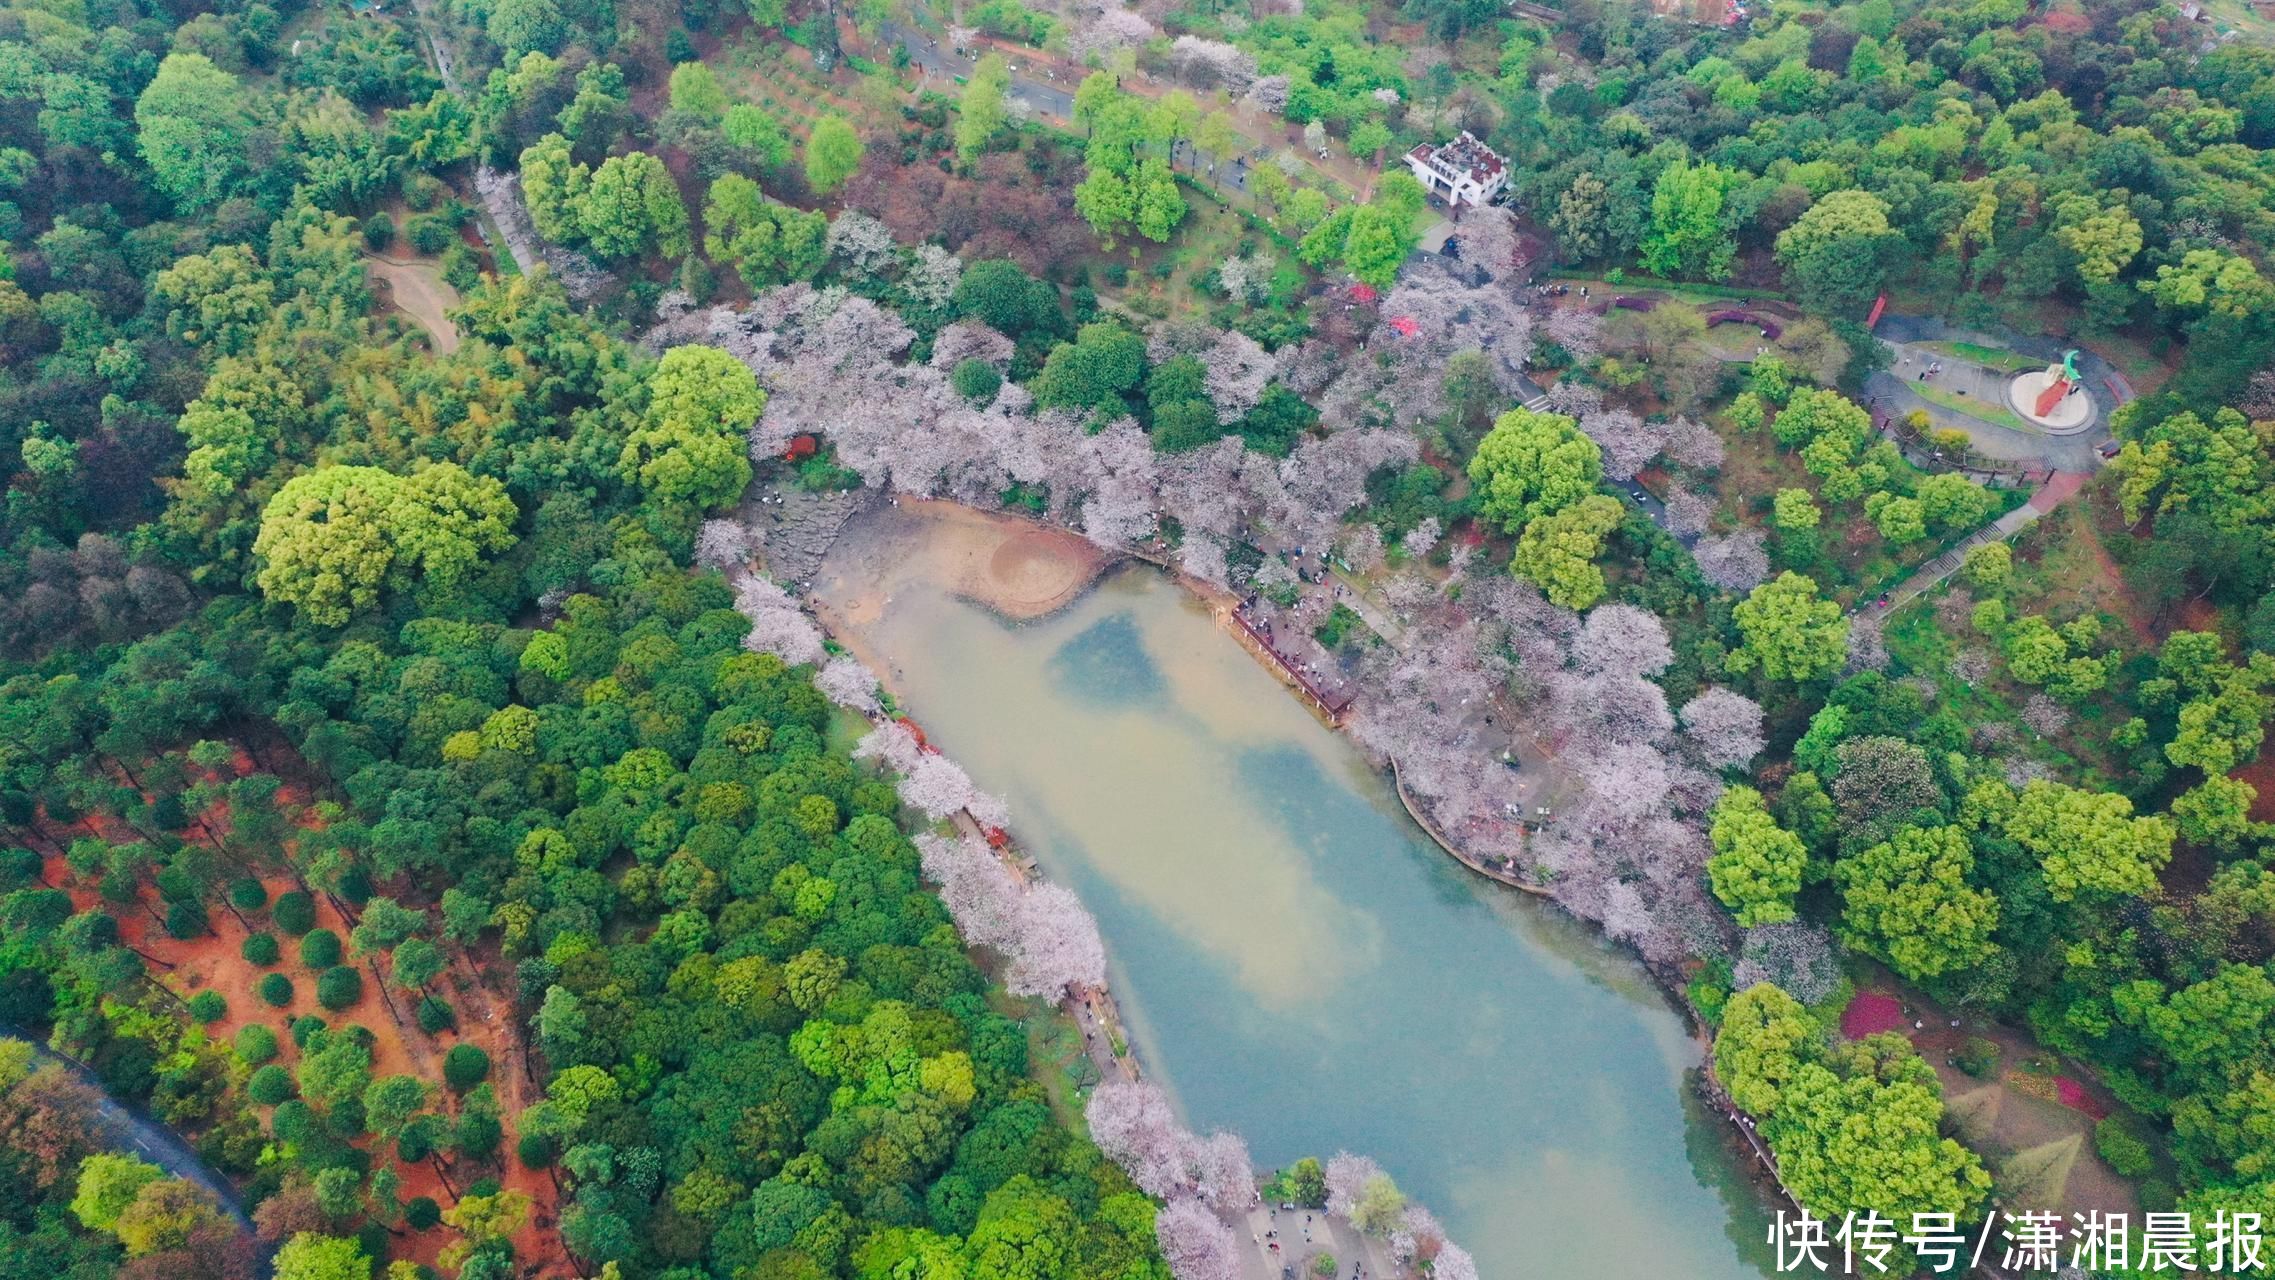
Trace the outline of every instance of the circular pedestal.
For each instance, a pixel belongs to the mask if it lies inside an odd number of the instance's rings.
[[[2045,415],[2036,412],[2037,400],[2058,375],[2050,375],[2048,370],[2038,369],[2019,374],[2010,381],[2007,390],[2009,408],[2026,420],[2053,434],[2067,434],[2083,430],[2089,426],[2094,416],[2094,407],[2091,397],[2081,385],[2075,387]]]

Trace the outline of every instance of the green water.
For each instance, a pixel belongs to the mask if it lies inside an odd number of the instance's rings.
[[[1375,1156],[1409,1193],[1431,1206],[1494,1280],[1713,1280],[1757,1276],[1766,1218],[1711,1120],[1697,1113],[1683,1078],[1694,1053],[1678,1019],[1636,965],[1549,909],[1473,877],[1427,841],[1348,742],[1318,725],[1183,593],[1150,570],[1118,573],[1065,613],[1017,628],[973,607],[903,583],[865,634],[931,739],[1011,804],[1015,830],[1050,875],[1074,886],[1099,919],[1113,963],[1112,981],[1148,1072],[1171,1090],[1193,1126],[1243,1132],[1262,1168],[1344,1147]]]

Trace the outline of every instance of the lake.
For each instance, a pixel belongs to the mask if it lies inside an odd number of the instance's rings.
[[[1319,724],[1185,593],[1152,569],[1122,569],[1061,613],[1019,626],[925,584],[909,557],[875,556],[816,582],[824,600],[861,599],[853,635],[933,741],[1012,807],[1014,832],[1050,876],[1074,887],[1101,922],[1115,993],[1146,1071],[1169,1090],[1193,1127],[1241,1132],[1262,1169],[1345,1148],[1375,1157],[1411,1196],[1430,1206],[1491,1278],[1739,1280],[1764,1274],[1765,1208],[1684,1079],[1697,1053],[1679,1018],[1638,964],[1549,907],[1473,876],[1429,842],[1351,743]]]

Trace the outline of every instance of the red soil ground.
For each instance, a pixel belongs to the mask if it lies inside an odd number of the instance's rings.
[[[183,999],[209,988],[224,995],[228,1012],[205,1029],[212,1040],[227,1047],[241,1028],[258,1021],[278,1033],[281,1063],[290,1066],[299,1056],[288,1033],[293,1017],[315,1013],[334,1025],[357,1023],[373,1033],[373,1078],[407,1073],[433,1084],[442,1098],[442,1058],[456,1042],[474,1043],[488,1054],[505,1127],[499,1162],[453,1169],[447,1179],[432,1162],[397,1166],[405,1200],[426,1195],[448,1209],[468,1185],[488,1175],[531,1198],[532,1218],[515,1237],[517,1269],[522,1276],[576,1276],[558,1235],[559,1193],[550,1176],[515,1159],[515,1115],[543,1096],[518,1029],[519,1020],[495,955],[451,947],[451,965],[435,987],[457,1014],[457,1027],[430,1037],[413,1022],[414,1003],[384,983],[382,971],[365,959],[363,993],[357,1003],[335,1013],[315,1002],[316,975],[298,964],[295,939],[278,933],[283,958],[267,970],[242,960],[241,945],[251,931],[273,931],[263,911],[244,919],[223,903],[209,903],[211,933],[191,940],[175,940],[164,931],[158,896],[148,885],[135,903],[106,903],[91,884],[77,879],[60,853],[50,853],[43,865],[43,880],[65,891],[79,910],[101,907],[117,918],[122,942],[150,960],[152,973],[164,987]],[[110,815],[93,814],[70,826],[42,822],[43,834],[57,850],[90,833],[117,844],[141,841],[144,835]],[[442,1225],[425,1232],[402,1232],[395,1237],[395,1255],[431,1265],[456,1233]],[[278,806],[303,831],[321,827],[306,787],[288,783],[277,791]],[[295,995],[290,1007],[277,1010],[259,997],[256,985],[271,970],[293,978]],[[315,893],[317,924],[346,940],[355,925],[328,895]],[[216,804],[181,833],[190,840],[230,831],[227,809]],[[288,872],[261,875],[271,899],[300,886]],[[239,750],[236,763],[241,774],[256,768],[249,755]]]

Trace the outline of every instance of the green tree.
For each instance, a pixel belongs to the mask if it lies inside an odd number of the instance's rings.
[[[1777,237],[1775,252],[1791,283],[1813,310],[1830,314],[1846,314],[1868,305],[1883,283],[1886,255],[1901,243],[1901,234],[1888,222],[1889,206],[1879,196],[1850,188],[1825,194]]]
[[[1511,571],[1538,584],[1553,603],[1574,610],[1589,608],[1603,597],[1607,584],[1594,561],[1602,553],[1604,538],[1620,525],[1625,513],[1618,500],[1596,493],[1559,510],[1532,519],[1525,527],[1511,561]]]
[[[648,378],[649,405],[639,424],[628,434],[617,464],[619,475],[662,504],[708,510],[732,501],[748,484],[751,472],[743,435],[763,410],[767,400],[747,366],[719,348],[690,344],[668,350]]]
[[[168,54],[134,104],[139,148],[159,189],[188,211],[208,210],[232,193],[247,173],[248,141],[254,123],[245,86],[202,54],[185,52]]]
[[[743,153],[752,167],[762,170],[772,170],[788,162],[792,143],[773,116],[756,104],[736,103],[726,109],[721,128],[724,139]]]
[[[1915,495],[1921,505],[1925,522],[1940,533],[1950,533],[1973,528],[1983,522],[1995,507],[1997,500],[1985,487],[1956,473],[1943,473],[1926,477],[1916,487]]]
[[[1995,590],[2004,586],[2011,577],[2013,564],[2011,547],[2003,541],[1985,543],[1969,550],[1962,563],[1961,575],[1971,585],[1988,590]]]
[[[497,479],[472,476],[454,463],[441,462],[404,477],[370,466],[325,466],[289,479],[265,507],[253,550],[261,565],[255,580],[269,599],[293,605],[307,621],[322,626],[343,626],[354,611],[372,606],[383,590],[406,588],[417,582],[445,588],[465,578],[485,552],[502,551],[514,541],[515,508]]]
[[[1130,181],[1133,203],[1132,221],[1139,234],[1158,243],[1166,241],[1186,216],[1188,209],[1168,164],[1157,158],[1147,158],[1139,163]]]
[[[1789,570],[1756,588],[1732,611],[1744,643],[1725,660],[1734,671],[1759,670],[1767,679],[1806,682],[1834,673],[1846,660],[1848,623],[1837,603],[1821,599],[1814,581]]]
[[[1865,507],[1867,517],[1872,520],[1883,538],[1893,545],[1900,546],[1925,538],[1927,532],[1927,524],[1922,502],[1917,498],[1900,496],[1889,492],[1877,492],[1868,496]]]
[[[727,95],[709,66],[699,61],[682,62],[671,70],[668,85],[669,104],[672,110],[707,121],[718,121],[728,109]]]
[[[1032,385],[1039,405],[1077,407],[1119,413],[1125,406],[1123,395],[1137,386],[1145,371],[1145,339],[1112,321],[1083,325],[1074,341],[1055,346]]]
[[[1686,158],[1680,158],[1662,170],[1652,193],[1650,223],[1642,241],[1641,254],[1645,269],[1659,276],[1719,280],[1727,277],[1735,246],[1724,204],[1736,176],[1715,164],[1692,166]]]
[[[826,254],[827,221],[820,213],[801,211],[766,198],[756,182],[737,174],[724,174],[711,185],[705,209],[705,250],[716,263],[734,268],[753,289],[810,278],[822,267]]]
[[[486,31],[490,39],[505,55],[509,64],[526,52],[555,53],[569,40],[571,29],[562,7],[545,0],[497,0],[488,13]]]
[[[1842,1078],[1826,1066],[1805,1063],[1783,1090],[1778,1111],[1760,1127],[1776,1155],[1785,1184],[1812,1213],[1833,1220],[1871,1210],[1907,1223],[1919,1212],[1946,1212],[1965,1222],[1975,1217],[1991,1188],[1991,1178],[1971,1152],[1940,1133],[1944,1107],[1932,1072],[1923,1067],[1888,1083],[1869,1073]]]
[[[2004,817],[2004,834],[2040,861],[2048,894],[2065,903],[2086,892],[2126,897],[2154,892],[2158,873],[2169,860],[2176,831],[2171,821],[2161,817],[2135,817],[2131,800],[2117,793],[2088,791],[2036,778],[2025,786]]]
[[[1802,531],[1816,528],[1821,522],[1822,514],[1809,492],[1801,488],[1781,488],[1774,494],[1773,522],[1780,531]]]
[[[1758,1118],[1776,1114],[1785,1087],[1794,1079],[1803,1064],[1813,1060],[1820,1050],[1824,1033],[1808,1011],[1783,990],[1771,983],[1758,983],[1733,995],[1725,1004],[1714,1042],[1714,1069],[1736,1105]]]
[[[1595,491],[1602,478],[1602,450],[1569,417],[1519,408],[1502,415],[1480,443],[1468,466],[1468,474],[1477,488],[1481,514],[1511,533],[1519,532],[1533,519],[1571,505]]]
[[[1997,897],[1966,883],[1975,859],[1965,833],[1956,827],[1925,828],[1905,826],[1891,839],[1835,864],[1835,878],[1844,895],[1843,933],[1858,947],[1886,960],[1899,974],[1914,980],[1937,977],[1981,963],[1996,950],[1990,939],[2000,917]]]
[[[120,1213],[114,1231],[128,1256],[136,1258],[182,1249],[201,1228],[224,1222],[213,1199],[204,1189],[182,1178],[162,1178],[145,1186],[135,1200]]]
[[[660,159],[643,152],[608,157],[593,174],[576,206],[578,224],[593,252],[605,258],[628,258],[652,251],[670,259],[685,256],[691,246],[687,212],[677,185]]]
[[[968,166],[984,153],[1008,122],[1009,115],[1006,98],[1011,79],[1008,63],[1000,54],[991,52],[981,58],[970,77],[959,102],[954,137],[958,159]]]
[[[1731,908],[1739,926],[1747,928],[1794,919],[1794,900],[1800,890],[1808,852],[1798,837],[1782,828],[1766,809],[1761,793],[1743,785],[1727,788],[1711,810],[1710,839],[1715,852],[1706,865],[1715,897]]]
[[[2258,792],[2251,784],[2224,776],[2212,776],[2172,800],[2170,811],[2180,835],[2193,843],[2223,849],[2234,849],[2250,831],[2250,810]]]
[[[859,169],[864,153],[863,143],[851,124],[839,116],[828,115],[814,122],[807,141],[804,162],[808,184],[818,194],[827,196]]]
[[[277,1252],[273,1265],[275,1280],[371,1280],[371,1261],[356,1240],[304,1232],[291,1237]]]
[[[122,1212],[135,1200],[144,1187],[164,1176],[164,1171],[158,1166],[128,1155],[97,1153],[85,1157],[80,1163],[75,1193],[68,1205],[74,1216],[88,1229],[107,1232],[114,1229]]]

